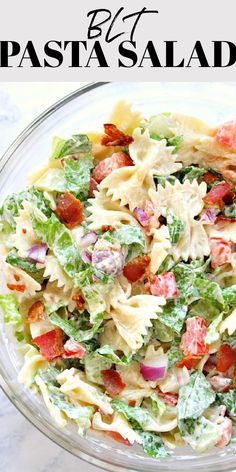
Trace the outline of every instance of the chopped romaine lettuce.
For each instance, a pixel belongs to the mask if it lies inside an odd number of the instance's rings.
[[[24,258],[18,256],[17,251],[14,247],[8,254],[6,258],[6,262],[13,266],[18,267],[28,272],[36,273],[38,270],[35,263],[31,262],[28,260]]]
[[[194,179],[198,180],[206,173],[206,169],[198,167],[192,166],[188,166],[190,167],[185,167],[179,171],[180,180],[184,183],[187,179],[188,180],[192,183]]]
[[[208,450],[214,447],[222,434],[222,430],[219,425],[210,421],[203,416],[195,420],[192,419],[182,420],[179,423],[180,432],[183,439],[195,450],[200,453],[206,452]]]
[[[158,274],[162,274],[161,273],[170,271],[174,265],[175,264],[173,259],[171,255],[168,255],[165,259],[161,265],[158,270]]]
[[[143,408],[137,407],[132,407],[125,403],[125,402],[118,400],[112,400],[111,405],[114,409],[116,411],[123,414],[127,420],[131,423],[134,428],[140,429],[144,429],[146,424],[148,424],[150,414],[148,410]]]
[[[168,182],[172,185],[174,185],[177,179],[174,175],[167,176],[163,176],[155,175],[154,178],[156,184],[161,184],[164,188],[166,184],[166,182]]]
[[[12,294],[8,294],[4,295],[0,295],[0,306],[3,312],[4,320],[5,324],[11,324],[17,327],[22,324],[22,318],[18,308],[18,303],[14,295]]]
[[[64,172],[66,183],[67,189],[74,193],[80,200],[86,200],[88,197],[90,181],[90,172],[93,166],[93,159],[91,155],[80,156],[76,161],[71,157],[67,158],[64,165]]]
[[[235,389],[231,389],[227,392],[223,393],[217,393],[217,403],[226,406],[228,414],[233,417],[235,418],[236,416],[236,389],[234,388]]]
[[[233,205],[225,205],[224,209],[224,213],[226,217],[235,218],[236,218],[236,203],[231,204]]]
[[[155,337],[162,342],[171,342],[173,339],[175,334],[172,328],[163,323],[158,319],[157,319],[153,321],[153,332]]]
[[[154,411],[155,416],[162,416],[166,409],[166,405],[163,400],[160,399],[156,393],[152,393],[150,397],[151,398],[151,402],[153,413]]]
[[[95,354],[99,355],[100,359],[102,357],[107,359],[111,361],[113,364],[120,365],[129,365],[132,360],[132,355],[128,356],[123,355],[121,358],[116,354],[115,353],[113,349],[109,345],[105,345],[96,350]]]
[[[84,363],[85,367],[85,371],[87,378],[90,382],[99,383],[97,384],[103,385],[104,383],[101,376],[101,371],[103,370],[110,369],[112,365],[112,361],[109,360],[104,357],[100,356],[97,355],[95,351],[85,356]]]
[[[46,170],[44,174],[40,176],[38,180],[34,183],[35,187],[41,191],[51,191],[59,192],[61,193],[66,191],[67,187],[67,185],[64,174],[64,170],[59,168],[50,168]]]
[[[185,223],[179,219],[174,215],[173,211],[169,210],[167,210],[166,216],[167,222],[167,226],[169,231],[171,243],[175,245],[179,240],[183,232],[185,227]]]
[[[198,292],[199,298],[204,299],[211,301],[215,301],[222,305],[224,305],[224,301],[221,288],[218,283],[208,280],[210,279],[204,278],[196,277],[195,282],[195,288],[196,286]]]
[[[173,366],[182,359],[183,355],[179,348],[180,344],[180,340],[179,338],[175,338],[172,342],[170,348],[166,353],[168,358],[168,367],[170,368]]]
[[[97,332],[103,320],[103,313],[98,313],[94,319],[93,325],[91,329],[83,330],[79,330],[75,328],[71,321],[61,318],[57,313],[53,313],[50,317],[50,321],[55,325],[59,327],[64,331],[66,335],[72,338],[76,341],[80,342],[89,340],[93,338]]]
[[[170,454],[165,448],[164,443],[160,436],[158,434],[147,432],[143,432],[137,431],[139,435],[140,435],[142,439],[142,443],[141,444],[145,453],[149,456],[155,458],[164,458],[169,456]]]
[[[58,137],[54,137],[53,140],[52,153],[49,160],[54,160],[59,159],[66,156],[83,153],[87,153],[91,151],[92,144],[89,140],[88,136],[83,134],[78,134],[76,135],[72,135],[72,138],[68,140],[63,139]]]
[[[212,388],[210,384],[206,379],[204,375],[201,371],[196,371],[191,374],[189,382],[185,385],[180,388],[178,401],[177,408],[178,419],[181,420],[191,418],[195,419],[201,416],[202,414],[215,400],[216,395]]]
[[[207,330],[207,334],[205,338],[205,342],[206,344],[210,344],[216,341],[220,338],[219,328],[222,321],[223,315],[221,312],[215,319],[214,319],[208,327]]]
[[[168,301],[168,303],[162,308],[162,312],[157,314],[159,321],[168,327],[172,329],[175,333],[179,334],[181,332],[187,312],[187,305],[183,305],[181,302],[177,301],[178,302],[172,301]]]
[[[122,246],[126,246],[128,250],[127,259],[128,260],[132,259],[138,256],[144,252],[146,247],[144,234],[140,227],[129,225],[121,225],[120,227],[111,233],[112,238],[118,241]]]
[[[222,289],[223,298],[226,304],[233,306],[235,306],[236,304],[236,285],[233,285]]]
[[[100,313],[104,312],[106,309],[106,303],[104,299],[104,296],[109,289],[109,286],[104,285],[100,283],[93,283],[95,284],[84,286],[81,290],[83,295],[87,303],[89,312],[90,314],[90,320],[92,324],[94,322],[94,318]]]

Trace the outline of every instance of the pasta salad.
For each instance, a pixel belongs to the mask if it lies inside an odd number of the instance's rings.
[[[119,102],[101,132],[77,134],[67,139],[55,137],[48,164],[29,176],[29,186],[17,194],[8,195],[2,204],[0,211],[2,258],[1,265],[8,291],[0,296],[0,305],[5,324],[11,324],[20,349],[24,354],[24,362],[19,374],[19,381],[40,393],[54,421],[60,428],[72,423],[84,437],[91,428],[130,447],[136,443],[152,458],[166,458],[177,447],[187,444],[197,452],[202,453],[213,447],[224,447],[235,440],[236,396],[236,120],[213,129],[196,118],[166,112],[145,119],[124,102]]]

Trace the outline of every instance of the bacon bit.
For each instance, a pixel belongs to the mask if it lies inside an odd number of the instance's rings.
[[[23,235],[24,234],[28,233],[27,232],[27,231],[24,227],[22,230]]]
[[[17,282],[20,281],[20,276],[16,274],[14,274],[14,278]]]
[[[167,392],[162,392],[158,387],[154,389],[159,397],[164,401],[167,405],[174,406],[177,404],[178,400],[178,394]]]
[[[75,294],[72,296],[72,300],[76,302],[76,305],[79,311],[84,311],[85,300],[83,298],[80,294]]]
[[[101,231],[104,232],[112,231],[115,229],[110,225],[104,225],[101,227]]]
[[[32,338],[32,343],[36,344],[39,348],[40,349],[40,353],[49,361],[51,361],[56,358],[62,356],[64,352],[64,348],[63,341],[64,335],[62,330],[58,328],[56,328],[33,339]]]
[[[112,156],[105,159],[99,162],[99,163],[94,169],[92,175],[92,177],[98,184],[114,171],[120,168],[134,165],[132,160],[131,159],[126,153],[122,152],[118,152],[113,154],[112,155]]]
[[[215,375],[215,376],[208,378],[208,380],[211,385],[215,391],[220,392],[224,392],[228,391],[232,383],[232,381],[230,378],[226,378],[219,375]]]
[[[94,197],[94,192],[96,189],[97,191],[98,183],[92,176],[90,180],[89,192],[89,196],[90,198]]]
[[[31,323],[36,322],[45,318],[44,315],[44,307],[43,303],[39,300],[38,300],[29,308],[27,316],[27,321]]]
[[[126,277],[129,282],[133,283],[138,281],[146,272],[146,270],[149,265],[151,260],[149,256],[144,255],[136,258],[128,262],[128,264],[124,267],[123,271],[123,275]]]
[[[233,433],[233,429],[232,422],[228,417],[224,417],[222,423],[220,423],[222,427],[222,434],[218,441],[217,440],[216,446],[221,448],[226,446],[229,443]]]
[[[141,219],[140,219],[137,209],[135,212],[135,217],[149,234],[150,230],[154,228],[157,229],[161,226],[160,219],[159,221],[161,214],[156,210],[155,206],[151,200],[146,200],[143,211],[146,216],[147,217],[145,221]]]
[[[230,241],[227,241],[222,238],[209,238],[210,252],[212,257],[211,260],[211,264],[212,268],[216,268],[227,263],[231,261],[232,251],[232,246]]]
[[[107,435],[116,441],[123,444],[128,446],[132,446],[132,444],[127,440],[129,439],[124,439],[119,433],[110,431],[105,431],[107,432],[103,432]]]
[[[113,124],[104,124],[104,126],[105,136],[102,137],[101,144],[105,146],[125,146],[131,144],[133,141],[133,137],[127,135],[117,128],[117,126]]]
[[[226,372],[232,365],[236,363],[236,349],[233,349],[230,345],[226,344],[222,344],[217,354],[217,359],[216,368],[218,372]]]
[[[136,406],[136,401],[135,400],[131,400],[128,402],[129,406],[134,407]]]
[[[199,356],[193,356],[189,355],[181,359],[176,365],[177,368],[181,368],[185,367],[189,370],[190,370],[194,369],[200,360],[202,358]]]
[[[236,218],[232,217],[227,217],[224,215],[220,215],[216,217],[214,224],[221,224],[221,225],[225,223],[232,223],[236,222]]]
[[[119,373],[116,371],[112,369],[106,369],[108,370],[103,370],[102,369],[101,374],[106,390],[110,396],[115,396],[121,393],[125,387],[126,386],[123,382]]]
[[[25,285],[21,284],[7,284],[8,289],[12,290],[13,291],[24,292],[26,288]]]
[[[186,319],[186,332],[182,336],[180,347],[183,352],[185,356],[201,356],[209,352],[209,347],[205,343],[205,339],[207,331],[207,325],[204,319],[198,316]]]
[[[64,345],[64,351],[65,351],[62,356],[64,358],[77,358],[81,359],[83,358],[86,351],[86,348],[78,342],[71,338],[72,339],[68,339]]]
[[[57,201],[57,204],[55,212],[61,221],[66,224],[69,229],[71,229],[78,225],[82,223],[83,219],[83,206],[79,199],[75,198],[70,192],[66,192],[59,197]]]
[[[176,282],[175,277],[173,272],[166,272],[154,277],[153,278],[153,279],[145,284],[145,287],[147,291],[156,296],[162,296],[166,299],[168,299],[175,298],[179,296],[179,291]]]
[[[216,136],[216,140],[222,145],[229,148],[236,149],[236,120],[225,123],[218,130]]]
[[[223,181],[212,188],[203,199],[203,200],[207,206],[216,205],[221,209],[226,205],[224,204],[232,204],[235,196],[230,185],[224,181]]]
[[[215,175],[209,171],[207,171],[204,175],[202,179],[204,181],[208,184],[212,184],[220,179]]]
[[[233,372],[232,379],[232,383],[230,387],[231,388],[236,388],[236,369],[235,367]]]

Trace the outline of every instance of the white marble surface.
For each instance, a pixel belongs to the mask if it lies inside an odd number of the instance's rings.
[[[68,453],[52,442],[41,433],[23,417],[0,390],[0,472],[72,472],[76,471],[85,472],[98,472],[101,470],[78,459]],[[20,84],[0,83],[0,156],[23,129],[38,115],[56,101],[77,88],[82,84],[78,83],[34,83]]]

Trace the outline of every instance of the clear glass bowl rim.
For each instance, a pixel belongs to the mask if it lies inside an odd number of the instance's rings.
[[[134,472],[144,472],[143,468],[137,468],[133,469],[131,465],[127,465],[125,468],[115,464],[108,460],[101,460],[94,456],[92,450],[90,455],[78,449],[69,446],[67,442],[60,436],[55,433],[44,425],[43,421],[34,416],[30,410],[15,394],[10,384],[4,380],[4,370],[0,361],[0,387],[8,398],[17,409],[28,421],[53,442],[61,447],[68,452],[88,463],[110,472],[123,472],[127,471]],[[8,161],[30,134],[47,118],[74,99],[95,89],[109,84],[111,82],[92,82],[77,89],[56,102],[42,113],[24,129],[7,149],[0,159],[0,175]],[[204,464],[204,456],[201,466],[202,472],[207,471],[217,472],[221,470],[227,472],[235,472],[231,461],[224,461],[218,470],[216,464]],[[172,465],[167,462],[159,462],[158,465],[162,465],[162,472],[167,471],[174,471]],[[191,467],[188,460],[188,464],[182,462],[183,470],[192,470],[185,467],[187,465]],[[178,466],[176,470],[181,470]],[[158,466],[157,470],[161,470]],[[197,470],[195,465],[194,470]]]

